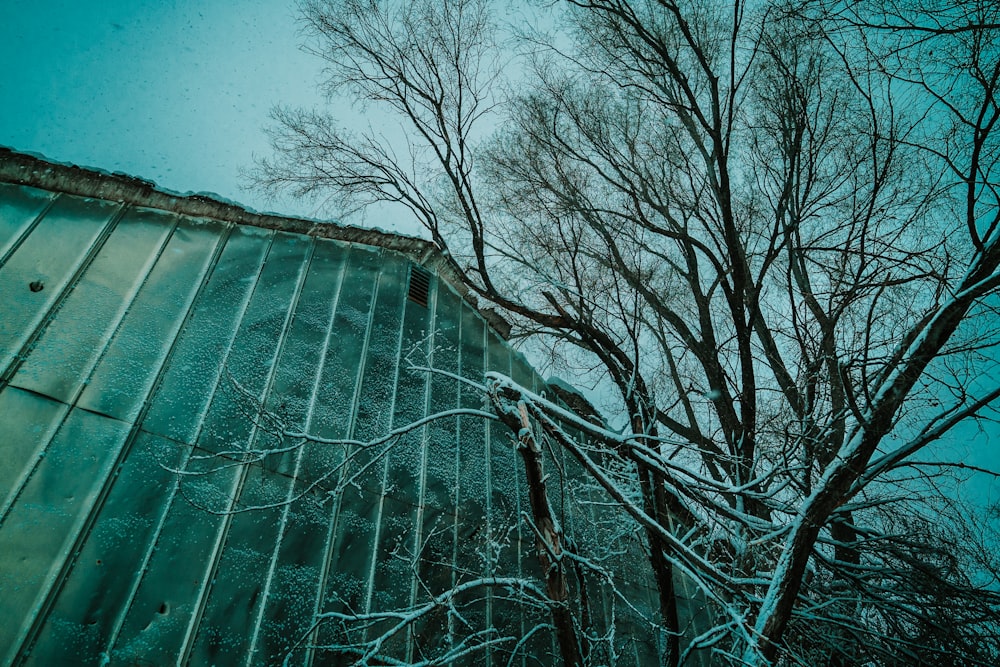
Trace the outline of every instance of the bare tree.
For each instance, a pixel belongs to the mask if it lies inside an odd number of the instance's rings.
[[[677,665],[698,649],[735,664],[882,664],[998,661],[997,566],[969,541],[961,510],[940,490],[939,475],[960,463],[934,445],[961,423],[993,420],[1000,384],[994,380],[1000,277],[1000,8],[985,0],[784,3],[778,7],[665,0],[569,0],[557,36],[517,35],[527,66],[513,74],[505,56],[516,37],[497,23],[486,0],[396,3],[373,0],[309,0],[301,5],[313,51],[328,63],[329,91],[392,110],[408,130],[405,147],[373,134],[349,134],[320,111],[275,110],[274,156],[254,173],[259,186],[301,194],[336,194],[343,213],[373,202],[401,203],[423,224],[469,290],[509,314],[518,336],[531,337],[614,389],[623,432],[597,426],[495,375],[488,388],[498,415],[521,434],[527,469],[539,496],[535,517],[550,599],[566,594],[560,532],[545,529],[543,476],[531,474],[536,437],[558,443],[643,531],[667,641],[664,664]],[[716,611],[710,621],[687,633],[678,623],[677,581],[693,582]],[[581,664],[572,619],[555,620],[565,631],[564,660]]]
[[[354,492],[355,501],[383,485],[386,494],[398,495],[384,486],[388,460],[406,450],[406,440],[442,423],[460,419],[507,423],[517,434],[517,447],[524,462],[528,486],[527,508],[517,516],[463,516],[463,545],[443,550],[440,545],[453,539],[460,507],[449,508],[446,518],[419,532],[408,525],[391,550],[379,553],[379,561],[397,563],[399,580],[386,583],[396,588],[405,583],[414,588],[409,603],[397,601],[390,606],[352,595],[353,586],[329,589],[334,603],[316,613],[310,625],[301,628],[284,654],[284,665],[319,652],[336,664],[369,665],[447,665],[485,656],[506,664],[551,664],[554,644],[566,664],[614,664],[616,656],[635,640],[615,640],[617,608],[647,627],[653,623],[623,590],[622,566],[635,561],[621,543],[634,542],[634,525],[614,517],[607,521],[588,517],[587,529],[600,537],[588,540],[581,529],[575,536],[586,541],[586,557],[561,529],[567,514],[564,503],[553,502],[547,490],[552,472],[543,474],[544,439],[522,403],[513,410],[484,384],[424,364],[429,360],[424,351],[413,349],[398,372],[415,375],[420,383],[434,378],[463,384],[475,396],[493,399],[494,412],[472,407],[445,409],[399,424],[366,440],[358,437],[322,437],[294,424],[229,372],[227,385],[253,436],[230,449],[184,455],[179,466],[162,464],[179,477],[179,493],[199,510],[222,517],[277,509],[283,512],[317,510]],[[295,476],[303,483],[283,488],[274,485],[265,471],[280,468],[282,460],[324,457],[326,462],[314,472]],[[525,529],[534,536],[539,569],[508,564],[519,541],[515,533]],[[567,475],[560,470],[553,479],[561,494],[575,494],[585,504],[586,496],[566,487]],[[607,618],[595,619],[588,597],[591,590],[606,599],[599,601]],[[257,487],[254,493],[232,492],[233,473]],[[458,477],[450,479],[452,499],[469,494]],[[493,623],[483,617],[487,607],[495,608]],[[494,523],[494,530],[478,530],[482,521]],[[579,418],[567,412],[569,431]],[[586,510],[570,513],[586,517]]]

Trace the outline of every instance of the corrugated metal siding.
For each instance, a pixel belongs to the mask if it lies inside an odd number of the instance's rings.
[[[406,604],[416,593],[413,575],[388,555],[403,542],[421,543],[431,532],[441,554],[454,552],[455,532],[438,528],[455,520],[455,479],[460,461],[450,425],[406,437],[344,499],[326,499],[320,492],[337,485],[345,452],[335,447],[304,448],[268,458],[259,466],[233,466],[202,477],[174,473],[221,467],[209,454],[259,447],[272,435],[252,418],[255,399],[282,418],[286,426],[329,438],[367,438],[459,401],[458,384],[400,370],[400,357],[413,356],[447,367],[481,377],[487,331],[476,315],[447,289],[426,308],[405,299],[408,260],[388,250],[232,225],[12,186],[0,186],[0,225],[2,322],[0,332],[3,388],[0,392],[4,497],[0,544],[0,641],[5,661],[32,664],[91,664],[105,653],[116,661],[146,664],[273,661],[302,636],[316,611],[338,600],[357,609],[376,604]],[[487,506],[481,465],[467,467],[460,504]],[[489,456],[514,461],[509,446]],[[252,512],[230,512],[259,504],[272,507]],[[351,452],[355,471],[365,453]],[[287,503],[306,491],[313,498]],[[443,327],[435,325],[439,300]]]
[[[361,447],[309,446],[249,461],[247,451],[279,446],[278,426],[327,438],[371,439],[437,410],[481,406],[484,398],[452,378],[408,371],[409,364],[428,365],[480,381],[484,370],[500,370],[541,389],[541,379],[453,292],[432,278],[427,307],[406,298],[410,259],[388,249],[228,223],[11,185],[0,185],[0,614],[0,663],[34,665],[111,664],[276,664],[295,647],[332,639],[327,627],[307,637],[317,611],[405,607],[425,594],[418,580],[440,593],[467,572],[533,573],[533,537],[519,517],[525,503],[518,461],[501,426],[469,418],[441,421],[408,434],[383,454]],[[516,636],[536,621],[491,598],[473,616]],[[419,655],[422,645],[448,635],[447,619],[422,628],[395,650],[402,657]],[[550,661],[551,638],[539,634],[529,646],[543,664]],[[326,663],[327,657],[296,649],[294,662]],[[507,544],[496,553],[483,547],[489,539]]]

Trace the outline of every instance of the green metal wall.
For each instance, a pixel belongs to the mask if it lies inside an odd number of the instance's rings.
[[[539,377],[452,290],[433,277],[427,307],[406,298],[411,259],[383,248],[233,224],[11,185],[0,188],[0,664],[57,665],[276,664],[306,634],[317,611],[402,608],[472,573],[533,574],[533,537],[521,519],[524,501],[520,463],[502,427],[468,417],[439,421],[408,434],[379,457],[365,448],[315,445],[273,454],[246,466],[246,450],[276,447],[275,425],[325,438],[369,440],[437,410],[483,406],[483,397],[451,377],[408,371],[409,363],[423,364],[480,381],[485,370],[499,370],[541,390]],[[473,620],[515,635],[536,623],[505,600],[490,598],[477,608]],[[409,635],[396,654],[412,657],[449,634],[446,620]],[[551,665],[551,638],[539,633],[525,653]],[[323,654],[297,650],[292,663],[328,664]],[[642,659],[642,647],[626,651],[629,663]],[[322,627],[311,640],[330,640],[330,630]],[[278,420],[255,416],[258,403]],[[342,493],[331,494],[345,478],[355,475]]]

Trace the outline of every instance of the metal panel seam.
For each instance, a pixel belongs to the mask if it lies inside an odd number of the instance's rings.
[[[92,244],[90,249],[66,284],[61,292],[41,319],[35,329],[22,346],[8,367],[0,376],[0,388],[7,385],[13,376],[22,365],[28,353],[37,342],[82,277],[83,273],[88,269],[120,221],[128,207],[123,203],[111,217]],[[43,218],[39,216],[35,224]]]
[[[425,504],[429,444],[428,440],[429,426],[425,424],[420,431],[421,449],[418,500],[414,525],[414,545],[413,550],[414,558],[419,562],[421,542],[423,538],[423,519]],[[429,369],[434,369],[434,339],[437,323],[438,291],[438,281],[434,280],[434,286],[429,320],[427,365]],[[431,390],[433,371],[426,371],[424,381],[424,416],[430,416],[432,408]],[[419,568],[415,562],[409,602],[411,608],[415,607],[419,581]],[[412,662],[414,645],[413,626],[411,625],[407,633],[407,661]]]
[[[381,489],[375,523],[375,531],[369,568],[369,572],[365,602],[365,613],[370,613],[374,587],[374,582],[381,529],[385,495],[385,488],[388,481],[388,475],[390,452],[386,451],[383,461],[383,472],[381,484]],[[395,355],[396,363],[396,372],[393,376],[393,383],[389,405],[386,412],[390,415],[394,415],[398,388],[405,323],[405,313],[408,302],[405,298],[400,300],[400,323]],[[395,428],[395,424],[390,420],[390,428]]]
[[[110,468],[108,476],[105,480],[76,537],[68,554],[52,584],[18,653],[20,663],[30,652],[31,647],[37,639],[69,575],[76,563],[76,559],[89,536],[110,494],[113,483],[137,436],[137,428],[133,422]],[[76,407],[76,404],[87,385],[86,381],[76,390],[64,419],[76,408],[123,424],[129,422],[95,411]],[[123,307],[115,329],[107,340],[110,343],[121,324],[128,309]],[[156,255],[158,257],[176,229],[177,224],[176,219],[171,233],[166,235]],[[108,343],[102,352],[86,374],[89,378],[107,350]],[[151,269],[155,261],[147,262],[143,285],[148,278]],[[141,286],[133,288],[129,302],[133,301]]]
[[[242,464],[239,476],[230,498],[230,506],[219,530],[211,558],[212,560],[194,613],[191,618],[183,642],[183,648],[177,664],[186,664],[190,658],[197,629],[204,614],[205,607],[212,590],[211,583],[215,578],[233,518],[233,513],[237,500],[242,494],[250,466]],[[308,253],[300,269],[296,286],[283,323],[273,363],[262,391],[262,396],[268,396],[272,388],[282,352],[287,341],[288,334],[315,251],[315,242],[311,240]],[[247,441],[249,445],[254,442],[258,431],[258,423],[254,421]],[[268,261],[266,257],[261,267]],[[271,250],[275,246],[272,240]]]
[[[361,353],[358,359],[358,371],[354,378],[354,390],[351,397],[351,409],[347,416],[346,438],[353,438],[358,418],[358,407],[361,401],[361,384],[364,380],[366,367],[368,362],[368,347],[371,342],[372,328],[375,321],[375,309],[378,304],[378,296],[385,268],[385,251],[379,248],[379,271],[372,289],[372,300],[368,307],[368,320],[365,324],[365,336],[361,346]],[[318,615],[323,604],[323,598],[332,567],[330,555],[337,537],[337,529],[340,523],[340,512],[341,496],[338,495],[330,513],[330,522],[327,527],[326,540],[326,549],[321,566],[315,605],[313,609],[313,617]],[[316,658],[315,652],[311,650],[307,654],[305,664],[311,664]],[[314,637],[319,628],[314,626],[309,637]],[[320,375],[316,375],[316,389],[318,392]],[[310,405],[309,418],[312,419],[312,410],[314,404]],[[400,326],[400,338],[402,338],[402,320]],[[343,270],[347,271],[347,262],[345,261]],[[323,349],[325,360],[327,347]],[[349,454],[345,450],[344,457]]]
[[[275,574],[290,511],[290,502],[294,497],[296,483],[304,454],[304,448],[300,448],[298,452],[284,508],[283,508],[278,531],[261,595],[259,609],[248,651],[245,664],[249,667],[257,646],[264,614]],[[345,256],[341,263],[336,290],[331,308],[324,341],[324,346],[318,364],[305,422],[305,432],[308,433],[311,427],[316,400],[322,376],[322,371],[330,345],[330,338],[340,300],[349,252],[344,252]],[[313,255],[315,252],[315,239],[313,239]]]
[[[455,491],[453,517],[453,537],[451,565],[451,585],[453,589],[458,584],[458,552],[460,517],[461,485],[461,465],[462,417],[457,417],[455,427]],[[456,373],[460,377],[465,377],[463,371],[463,330],[465,326],[465,318],[463,312],[463,303],[460,299],[457,317],[458,323],[458,344],[456,349],[457,365]],[[455,621],[452,614],[448,614],[447,618],[448,638],[449,645],[454,641]],[[455,406],[462,408],[462,382],[455,382]],[[435,296],[435,309],[437,305],[437,290]]]
[[[9,381],[24,362],[28,352],[36,343],[80,278],[82,274],[91,263],[123,215],[126,208],[123,204],[110,219],[65,287],[41,320],[33,333],[27,340],[6,371],[0,377],[0,389],[8,385]],[[35,461],[28,472],[20,479],[16,492],[10,496],[10,502],[6,507],[0,508],[0,523],[6,520],[7,515],[36,471],[40,459],[36,457]],[[73,402],[64,404],[69,405],[66,416],[72,411],[72,406],[79,394],[78,393]],[[58,433],[58,429],[52,434]],[[51,400],[56,400],[47,396]]]
[[[41,221],[49,212],[59,195],[55,196],[50,196],[48,201],[42,208],[23,232],[0,258],[0,266],[3,266],[9,259],[21,246],[32,233]]]
[[[157,526],[143,556],[139,572],[145,573],[149,562],[162,534],[162,530],[179,487],[179,480],[175,480]],[[126,602],[116,620],[108,639],[106,655],[111,656],[126,618],[135,600],[135,596],[144,578],[142,575],[135,578]],[[222,250],[227,244],[234,226],[233,224],[225,238],[226,244],[220,241],[211,271],[205,273],[202,286],[196,296],[189,305],[188,315],[185,319],[185,324],[192,313],[192,308],[213,274]],[[179,469],[186,466],[192,454],[204,423],[203,419],[193,437],[193,443],[187,443],[190,447],[179,464]],[[255,290],[250,290],[240,307],[240,319],[241,321]],[[222,374],[222,365],[213,382],[212,397],[217,390]],[[234,328],[233,337],[229,342],[224,357],[228,356],[238,328]],[[167,366],[166,359],[161,367],[161,373],[156,385],[162,380],[162,373]],[[263,258],[256,274],[258,279],[263,266]],[[136,429],[142,424],[142,420],[136,422]],[[148,395],[154,396],[155,386]],[[273,233],[269,241],[273,244]],[[174,341],[175,346],[179,336]]]

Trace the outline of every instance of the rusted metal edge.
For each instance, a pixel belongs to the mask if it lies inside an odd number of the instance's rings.
[[[30,186],[50,191],[156,209],[187,216],[206,218],[239,225],[245,225],[382,248],[401,253],[431,270],[442,279],[482,316],[485,321],[505,340],[509,338],[511,325],[493,309],[480,309],[477,300],[434,244],[428,240],[331,222],[304,219],[250,211],[236,204],[219,200],[204,194],[181,195],[160,189],[150,181],[120,173],[111,174],[73,165],[51,162],[43,158],[0,147],[0,182]]]

